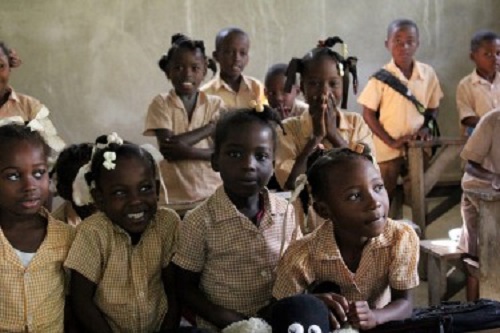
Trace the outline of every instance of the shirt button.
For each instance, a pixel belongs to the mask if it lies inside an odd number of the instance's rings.
[[[30,275],[27,271],[25,274],[24,272],[24,279],[27,280],[29,279]]]
[[[144,292],[140,291],[142,292],[139,292],[139,297],[142,298],[144,297]]]
[[[266,271],[261,271],[261,276],[263,277],[267,277],[267,275],[268,275]]]

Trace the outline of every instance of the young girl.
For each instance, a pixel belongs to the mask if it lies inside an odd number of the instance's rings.
[[[43,124],[43,128],[47,131],[57,133],[52,123],[48,118],[49,112],[47,108],[36,99],[27,95],[16,93],[13,88],[9,85],[9,81],[11,69],[20,66],[21,61],[14,50],[8,48],[8,47],[5,43],[0,41],[0,118],[20,116],[25,122],[38,118]],[[61,143],[58,148],[54,147],[52,148],[59,152],[65,146],[61,139]]]
[[[281,252],[286,248],[289,242],[298,236],[295,226],[293,209],[284,200],[268,192],[265,187],[273,172],[274,153],[276,144],[275,121],[279,121],[279,116],[269,108],[258,104],[257,109],[244,109],[226,114],[217,124],[214,137],[214,154],[212,160],[213,169],[220,172],[224,184],[214,194],[188,214],[180,226],[179,245],[173,261],[178,267],[177,279],[182,300],[196,313],[198,326],[216,332],[230,324],[254,315],[271,301],[271,289],[274,283],[275,271]]]
[[[285,120],[283,125],[286,136],[279,132],[279,142],[276,157],[276,176],[283,189],[293,189],[297,176],[305,172],[307,159],[318,145],[322,144],[326,149],[351,146],[359,142],[363,142],[372,148],[372,133],[362,118],[358,113],[341,111],[337,108],[341,101],[343,88],[342,84],[343,76],[348,74],[348,63],[336,52],[330,49],[339,39],[335,36],[319,43],[318,47],[310,51],[301,59],[293,58],[289,65],[287,73],[288,77],[286,86],[288,91],[292,88],[295,83],[296,72],[300,74],[300,88],[309,106],[309,110],[305,112],[299,117],[295,117]]]
[[[83,143],[81,144],[73,144],[64,149],[59,155],[53,170],[51,177],[59,196],[66,200],[60,207],[53,212],[54,217],[73,226],[78,225],[81,221],[95,212],[95,205],[91,204],[78,206],[73,197],[73,185],[77,176],[78,172],[81,167],[89,162],[92,154],[93,145],[89,143]]]
[[[20,124],[9,124],[0,127],[0,222],[0,269],[1,273],[0,284],[0,332],[64,332],[65,285],[68,279],[63,266],[74,236],[73,228],[53,218],[42,206],[49,194],[49,184],[47,160],[50,153],[50,149],[40,133],[27,126]]]
[[[332,325],[337,328],[347,322],[356,328],[369,329],[388,321],[402,319],[411,315],[412,307],[411,290],[419,284],[417,268],[419,256],[419,240],[412,228],[387,218],[389,202],[380,173],[374,165],[372,157],[366,151],[358,153],[346,148],[334,149],[318,159],[307,172],[307,181],[314,201],[313,206],[316,212],[327,221],[312,233],[290,246],[280,262],[272,295],[278,299],[303,292],[314,284],[327,282],[334,287],[327,292],[317,294],[332,311]]]
[[[206,74],[209,62],[206,56],[203,41],[193,41],[182,35],[177,34],[172,37],[172,45],[165,56],[160,59],[159,66],[175,87],[167,94],[161,94],[155,97],[148,110],[144,135],[155,135],[160,149],[165,159],[160,165],[162,174],[167,182],[168,194],[166,198],[169,207],[175,209],[181,215],[198,204],[213,193],[221,183],[220,176],[211,169],[209,161],[213,151],[210,137],[215,127],[215,122],[223,108],[223,102],[219,97],[207,95],[198,89]]]
[[[156,165],[150,153],[135,144],[124,143],[115,135],[109,135],[105,144],[98,140],[98,148],[91,160],[90,172],[83,174],[90,187],[94,202],[100,211],[83,221],[77,230],[77,234],[65,264],[72,272],[71,288],[73,309],[81,326],[90,332],[155,332],[161,329],[175,329],[178,325],[179,315],[173,283],[173,275],[170,261],[173,254],[179,218],[176,213],[165,208],[157,210],[157,194]]]
[[[218,74],[201,88],[205,93],[218,96],[222,98],[226,107],[232,109],[245,108],[249,107],[249,103],[254,100],[260,103],[267,103],[262,83],[258,80],[252,77],[242,74],[249,61],[250,40],[248,34],[240,28],[234,27],[221,29],[216,36],[215,43],[215,50],[212,57],[220,64],[220,70]]]

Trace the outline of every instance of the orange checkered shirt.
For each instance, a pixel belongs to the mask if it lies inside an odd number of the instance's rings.
[[[349,301],[366,300],[371,308],[382,308],[390,302],[390,287],[399,290],[406,290],[416,287],[419,282],[417,267],[419,256],[419,238],[410,226],[389,219],[382,234],[369,240],[363,251],[361,260],[357,270],[354,274],[348,269],[343,260],[335,239],[333,223],[327,221],[309,235],[291,245],[282,259],[278,268],[278,274],[273,291],[273,296],[279,299],[303,292],[310,284],[316,281],[332,281],[340,287],[342,295]]]
[[[54,219],[44,208],[40,214],[48,220],[46,236],[29,265],[25,269],[13,247],[0,229],[0,332],[53,332],[62,333],[64,329],[65,288],[67,284],[68,278],[63,266],[74,237],[74,228],[60,221]]]
[[[178,250],[173,259],[174,263],[186,270],[201,273],[200,288],[211,302],[249,316],[253,315],[270,301],[272,288],[275,278],[275,271],[279,260],[283,229],[285,229],[285,249],[291,241],[300,236],[300,232],[295,224],[293,207],[283,199],[265,190],[263,194],[265,212],[258,227],[236,209],[221,186],[208,200],[187,214],[180,227]],[[198,326],[217,332],[215,327],[198,317]],[[285,228],[283,226],[285,215],[287,220]]]
[[[140,333],[158,331],[168,307],[162,279],[162,269],[167,267],[174,253],[178,226],[180,219],[174,211],[161,207],[142,235],[138,244],[132,245],[130,237],[125,231],[110,221],[104,213],[99,212],[84,220],[77,228],[77,234],[66,261],[65,266],[78,272],[97,285],[94,301],[104,316],[114,332],[135,332]]]

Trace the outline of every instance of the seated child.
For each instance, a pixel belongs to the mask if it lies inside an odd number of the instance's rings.
[[[307,110],[308,106],[307,104],[296,98],[300,88],[296,85],[293,86],[290,92],[285,92],[285,88],[287,65],[279,63],[271,66],[268,70],[265,77],[265,94],[270,106],[278,111],[283,121],[285,118],[300,116],[303,112]]]
[[[15,92],[13,88],[9,84],[9,80],[11,69],[20,66],[21,61],[14,50],[8,48],[5,43],[0,41],[0,118],[3,118],[19,116],[26,122],[37,118],[42,124],[44,131],[56,133],[56,130],[48,117],[49,112],[46,107],[33,97]],[[52,149],[59,153],[64,147],[64,142],[58,137],[58,145],[52,144]]]
[[[466,161],[465,172],[462,181],[462,189],[471,189],[475,188],[480,189],[492,188],[496,190],[500,190],[500,146],[499,142],[500,124],[500,109],[495,109],[482,116],[473,132],[467,141],[461,155],[462,159]],[[478,202],[464,193],[462,197],[461,208],[463,223],[462,233],[458,247],[463,251],[473,256],[478,256],[478,225],[480,221]],[[476,279],[470,277],[468,283],[468,300],[473,300],[477,298],[478,288]]]
[[[279,122],[279,116],[267,106],[259,105],[254,109],[244,109],[226,114],[217,124],[214,136],[214,152],[212,163],[214,170],[219,171],[224,182],[210,198],[188,213],[180,226],[178,248],[173,260],[178,269],[177,279],[182,300],[197,316],[197,326],[216,332],[233,323],[254,315],[270,302],[276,267],[281,254],[291,241],[300,236],[295,224],[293,208],[283,199],[269,192],[265,187],[273,172],[273,164],[276,142],[275,121]]]
[[[408,168],[404,149],[407,142],[412,139],[427,139],[431,137],[431,124],[435,121],[440,100],[443,96],[437,76],[432,67],[415,60],[414,56],[419,46],[419,31],[415,22],[405,19],[399,19],[389,23],[385,45],[392,55],[392,60],[383,67],[384,71],[380,71],[371,78],[357,100],[363,107],[363,115],[364,119],[374,134],[373,140],[375,145],[377,159],[380,169],[390,200],[392,200],[397,184],[398,177],[401,175],[405,177],[405,185],[409,185],[409,177],[406,172]],[[376,77],[378,73],[383,73],[387,81],[392,81],[392,86]],[[399,92],[394,89],[395,83],[401,85],[407,92]],[[408,186],[405,193],[409,193]]]
[[[96,205],[100,211],[86,219],[79,225],[75,239],[64,265],[72,272],[71,286],[72,306],[80,325],[88,332],[104,333],[109,332],[156,332],[162,329],[177,329],[180,317],[173,279],[173,268],[170,262],[173,255],[179,218],[176,213],[166,208],[157,209],[158,187],[156,163],[151,154],[139,146],[121,141],[115,134],[105,138],[99,137],[96,146],[101,146],[92,157],[89,173],[84,174],[80,173],[78,177],[84,177],[91,189],[92,196]]]
[[[167,191],[166,198],[167,206],[177,211],[182,216],[188,210],[193,208],[202,201],[211,195],[222,182],[218,173],[212,170],[209,160],[213,151],[212,146],[211,135],[215,127],[215,123],[223,109],[223,102],[219,97],[208,95],[198,89],[206,74],[208,62],[203,42],[191,40],[181,34],[177,34],[172,37],[172,45],[166,54],[159,60],[159,66],[175,88],[168,93],[161,94],[155,97],[148,110],[144,135],[155,135],[160,149],[165,159],[160,164],[162,174],[167,183]]]
[[[80,144],[74,144],[65,148],[59,155],[53,170],[52,180],[55,184],[55,188],[59,196],[66,200],[60,207],[55,210],[52,214],[56,219],[63,221],[73,226],[77,225],[83,220],[95,212],[95,207],[93,204],[83,205],[76,204],[73,195],[73,184],[81,167],[90,161],[92,153],[93,145],[89,143],[84,143]]]
[[[334,149],[317,159],[307,172],[307,179],[312,196],[314,210],[327,221],[312,233],[290,245],[279,264],[273,294],[278,299],[305,292],[315,284],[328,282],[333,286],[327,291],[317,292],[316,296],[323,300],[333,314],[331,318],[332,326],[338,328],[346,322],[356,328],[366,330],[388,321],[404,319],[412,314],[412,304],[411,289],[415,288],[419,282],[417,267],[419,256],[419,239],[413,229],[407,225],[387,218],[389,202],[382,178],[366,148],[363,153],[357,153],[347,148]]]
[[[248,108],[251,101],[257,101],[262,104],[266,102],[262,83],[253,77],[243,75],[243,72],[249,61],[249,55],[250,41],[247,33],[239,28],[233,27],[223,29],[216,35],[215,46],[215,50],[212,57],[220,64],[220,71],[214,78],[202,86],[201,90],[208,94],[216,95],[222,98],[227,109]]]
[[[343,58],[336,52],[330,49],[335,38],[330,38],[309,52],[301,59],[293,58],[289,65],[288,73],[290,78],[286,84],[293,86],[296,73],[300,73],[300,88],[309,106],[309,110],[304,112],[301,116],[287,119],[283,122],[284,131],[279,133],[279,141],[276,154],[276,177],[282,188],[289,190],[294,189],[296,178],[306,171],[306,163],[308,158],[319,144],[323,145],[327,149],[338,147],[347,147],[362,141],[371,147],[372,143],[372,133],[359,114],[337,109],[341,101],[342,91]]]
[[[475,33],[471,40],[470,49],[470,58],[475,63],[475,68],[472,73],[463,78],[458,85],[456,95],[456,99],[460,122],[462,126],[462,132],[469,135],[477,124],[481,116],[492,110],[500,106],[500,76],[498,72],[500,69],[500,37],[493,31],[482,30]]]
[[[25,126],[21,121],[21,125],[13,123],[0,127],[0,199],[0,268],[1,272],[0,285],[0,332],[64,332],[64,316],[66,288],[68,277],[63,265],[74,237],[74,229],[60,221],[56,220],[42,207],[49,195],[48,158],[51,150],[41,134],[29,125]]]

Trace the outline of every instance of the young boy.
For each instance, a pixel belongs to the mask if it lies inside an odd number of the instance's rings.
[[[495,109],[482,116],[475,129],[468,140],[461,154],[462,159],[466,161],[465,171],[462,181],[462,189],[478,188],[480,189],[491,188],[496,190],[500,190],[500,123],[500,109]],[[459,248],[473,256],[478,256],[478,238],[477,231],[479,220],[478,203],[473,199],[464,194],[462,198],[461,209],[463,224],[462,234],[459,243]],[[477,298],[477,281],[473,278],[468,278],[468,300],[472,300]]]
[[[250,76],[243,75],[243,72],[249,61],[249,55],[250,41],[246,32],[239,28],[233,27],[223,29],[217,34],[215,42],[215,50],[212,57],[220,64],[220,71],[214,78],[202,86],[200,90],[208,94],[216,95],[222,98],[226,107],[229,109],[249,107],[251,101],[266,102],[262,83]]]
[[[456,95],[456,99],[460,122],[463,134],[470,134],[482,116],[491,110],[500,106],[500,75],[497,74],[500,68],[500,36],[491,31],[482,30],[475,33],[471,40],[470,47],[470,58],[475,64],[475,68],[472,73],[463,78],[458,85]]]
[[[294,85],[290,93],[285,93],[285,88],[287,65],[282,63],[278,63],[269,67],[265,77],[265,94],[270,106],[279,112],[282,120],[286,119],[286,118],[299,116],[308,109],[308,105],[303,101],[296,99],[299,92],[299,85]]]
[[[292,240],[300,234],[296,229],[293,209],[285,200],[269,192],[265,187],[273,171],[274,152],[276,143],[275,122],[280,118],[266,105],[261,112],[250,109],[242,109],[226,114],[217,124],[214,137],[214,152],[211,163],[215,170],[220,172],[223,183],[212,196],[188,213],[180,226],[178,248],[173,260],[177,267],[176,279],[182,301],[197,314],[197,326],[216,332],[233,323],[255,315],[270,303],[276,268],[281,254]]]
[[[436,73],[430,66],[416,61],[414,57],[419,45],[419,31],[415,22],[405,19],[398,19],[389,24],[385,44],[392,56],[392,60],[383,67],[392,77],[407,87],[409,94],[404,95],[372,76],[357,101],[363,106],[363,117],[374,134],[374,141],[377,159],[384,182],[391,200],[397,184],[398,177],[406,167],[404,146],[411,138],[418,138],[425,139],[430,137],[429,124],[436,116],[439,102],[443,95]],[[423,106],[421,112],[409,98],[412,94]]]

